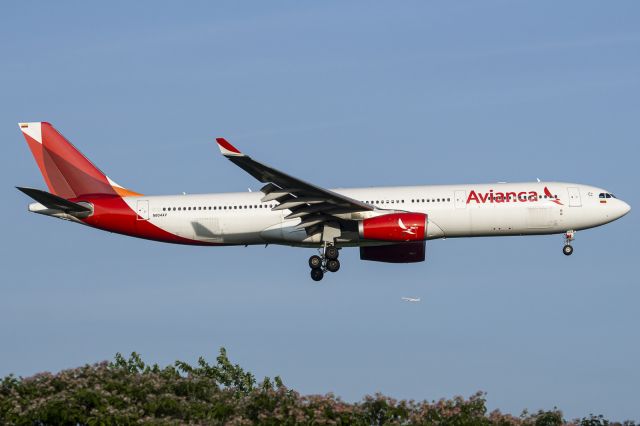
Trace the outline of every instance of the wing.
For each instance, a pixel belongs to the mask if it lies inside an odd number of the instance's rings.
[[[289,214],[285,216],[286,219],[301,218],[301,222],[297,227],[307,229],[307,233],[322,223],[336,219],[334,215],[348,213],[375,210],[374,206],[317,186],[299,179],[259,162],[244,154],[223,138],[217,138],[216,140],[222,154],[235,164],[266,185],[260,189],[265,194],[261,202],[275,201],[279,204],[272,210],[290,210]]]

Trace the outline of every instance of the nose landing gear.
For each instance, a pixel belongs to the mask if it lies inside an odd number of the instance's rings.
[[[569,256],[573,253],[573,248],[571,244],[570,244],[575,238],[575,231],[571,230],[565,233],[565,244],[563,248],[563,253],[564,255]]]
[[[311,277],[314,281],[318,281],[322,280],[326,271],[333,272],[337,272],[340,268],[340,263],[338,259],[339,253],[339,249],[332,245],[325,245],[324,251],[320,248],[320,255],[314,255],[309,258],[309,265],[311,269]]]

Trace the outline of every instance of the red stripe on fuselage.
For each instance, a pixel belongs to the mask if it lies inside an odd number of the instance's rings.
[[[98,194],[71,199],[71,201],[78,202],[88,202],[93,205],[94,211],[92,215],[81,220],[88,225],[100,229],[139,238],[177,244],[208,246],[214,246],[225,245],[220,243],[213,243],[194,240],[178,236],[162,229],[146,220],[139,219],[137,215],[121,197]]]

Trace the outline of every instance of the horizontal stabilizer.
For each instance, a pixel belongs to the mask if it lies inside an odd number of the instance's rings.
[[[32,198],[49,209],[58,210],[71,214],[77,214],[90,213],[92,209],[80,204],[69,201],[63,198],[44,191],[32,188],[16,187],[19,190]]]

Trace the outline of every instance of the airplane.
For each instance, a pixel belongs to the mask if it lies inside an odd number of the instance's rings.
[[[19,125],[49,190],[16,187],[35,201],[28,206],[29,211],[124,235],[168,243],[207,246],[274,244],[318,249],[318,254],[309,257],[310,276],[315,281],[320,281],[327,272],[337,272],[340,268],[339,253],[342,248],[358,246],[361,260],[394,263],[423,262],[426,257],[426,241],[442,238],[563,234],[563,254],[572,255],[575,232],[607,224],[630,212],[630,206],[605,189],[581,184],[557,182],[539,182],[379,187],[340,189],[328,189],[309,183],[252,159],[223,138],[215,139],[222,155],[263,184],[259,192],[186,195],[145,195],[123,187],[102,172],[48,122],[26,122]]]
[[[403,297],[401,298],[403,301],[410,302],[420,302],[421,300],[420,298]]]

